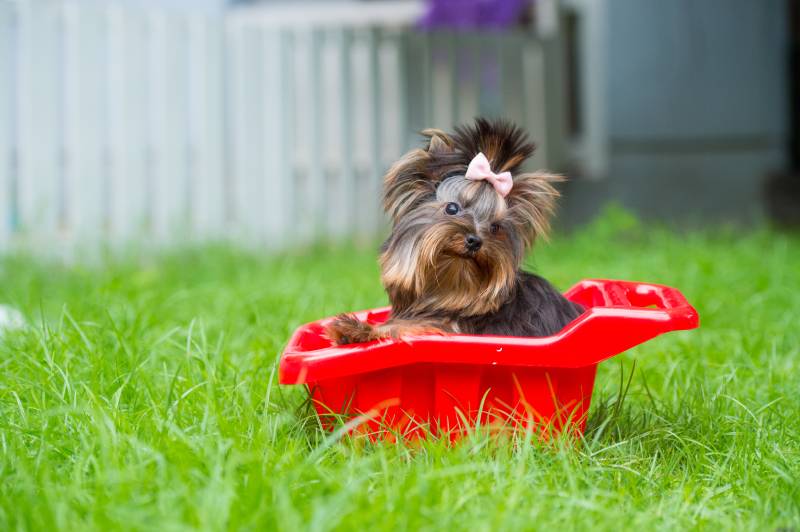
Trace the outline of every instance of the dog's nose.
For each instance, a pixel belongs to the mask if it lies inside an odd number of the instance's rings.
[[[482,241],[480,237],[474,234],[468,234],[465,238],[465,246],[467,250],[471,252],[475,252],[479,250],[482,245]]]

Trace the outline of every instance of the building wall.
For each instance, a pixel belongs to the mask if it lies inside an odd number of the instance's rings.
[[[787,153],[786,32],[784,0],[607,0],[606,82],[608,174],[603,182],[573,183],[571,211],[578,219],[590,215],[592,204],[602,197],[614,199],[648,217],[704,220],[711,219],[745,221],[759,218],[763,212],[762,189],[766,175],[785,166]]]

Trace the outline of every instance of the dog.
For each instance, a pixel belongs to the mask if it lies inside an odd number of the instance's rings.
[[[581,306],[566,299],[545,278],[521,270],[523,260],[538,238],[546,236],[558,193],[552,184],[564,178],[547,172],[520,173],[520,167],[536,148],[521,129],[507,121],[476,119],[472,125],[456,127],[453,135],[434,129],[424,130],[425,147],[410,151],[390,168],[384,179],[383,207],[392,223],[391,233],[380,249],[381,280],[393,307],[386,323],[373,325],[359,320],[351,314],[340,314],[326,328],[326,334],[333,343],[339,345],[418,335],[454,333],[537,337],[555,334],[585,310]]]

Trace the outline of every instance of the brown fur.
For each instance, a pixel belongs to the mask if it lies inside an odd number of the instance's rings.
[[[335,343],[358,342],[434,331],[476,333],[502,333],[532,336],[552,333],[578,314],[579,309],[564,299],[544,279],[519,271],[522,260],[537,238],[546,235],[558,194],[552,183],[562,178],[545,172],[519,173],[520,165],[532,154],[534,147],[520,129],[506,122],[477,119],[473,125],[457,128],[452,135],[433,129],[422,131],[427,143],[424,148],[410,151],[390,168],[384,179],[384,207],[393,224],[392,233],[384,244],[380,255],[381,279],[392,303],[392,316],[385,325],[373,326],[362,323],[350,315],[342,315],[328,327],[328,335]],[[463,177],[469,163],[480,152],[485,154],[495,172],[510,171],[514,182],[511,192],[504,199],[486,181],[470,181]],[[483,242],[478,250],[469,250],[466,244],[467,236],[478,237]],[[457,214],[446,213],[446,206],[452,202],[458,206]]]

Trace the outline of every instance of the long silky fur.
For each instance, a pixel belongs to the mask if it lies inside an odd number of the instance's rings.
[[[450,332],[536,336],[553,334],[582,312],[581,308],[567,300],[543,278],[520,270],[523,258],[538,237],[546,237],[558,194],[552,184],[562,177],[545,172],[523,173],[519,169],[535,148],[521,129],[505,121],[477,119],[473,124],[456,128],[452,135],[433,129],[422,131],[426,144],[406,154],[389,169],[384,180],[384,207],[392,222],[392,232],[382,247],[380,259],[381,279],[392,303],[392,318],[384,325],[360,334],[350,318],[342,318],[340,331],[332,330],[329,335],[333,339],[345,337],[349,341],[365,341],[376,337],[402,335],[404,330],[418,330],[422,326]],[[504,199],[485,181],[474,182],[463,178],[470,161],[480,152],[485,154],[494,172],[510,171],[513,177],[513,189]],[[466,252],[464,245],[465,234],[481,235],[483,246],[475,253]],[[454,201],[463,206],[461,216],[444,216],[443,206]]]

